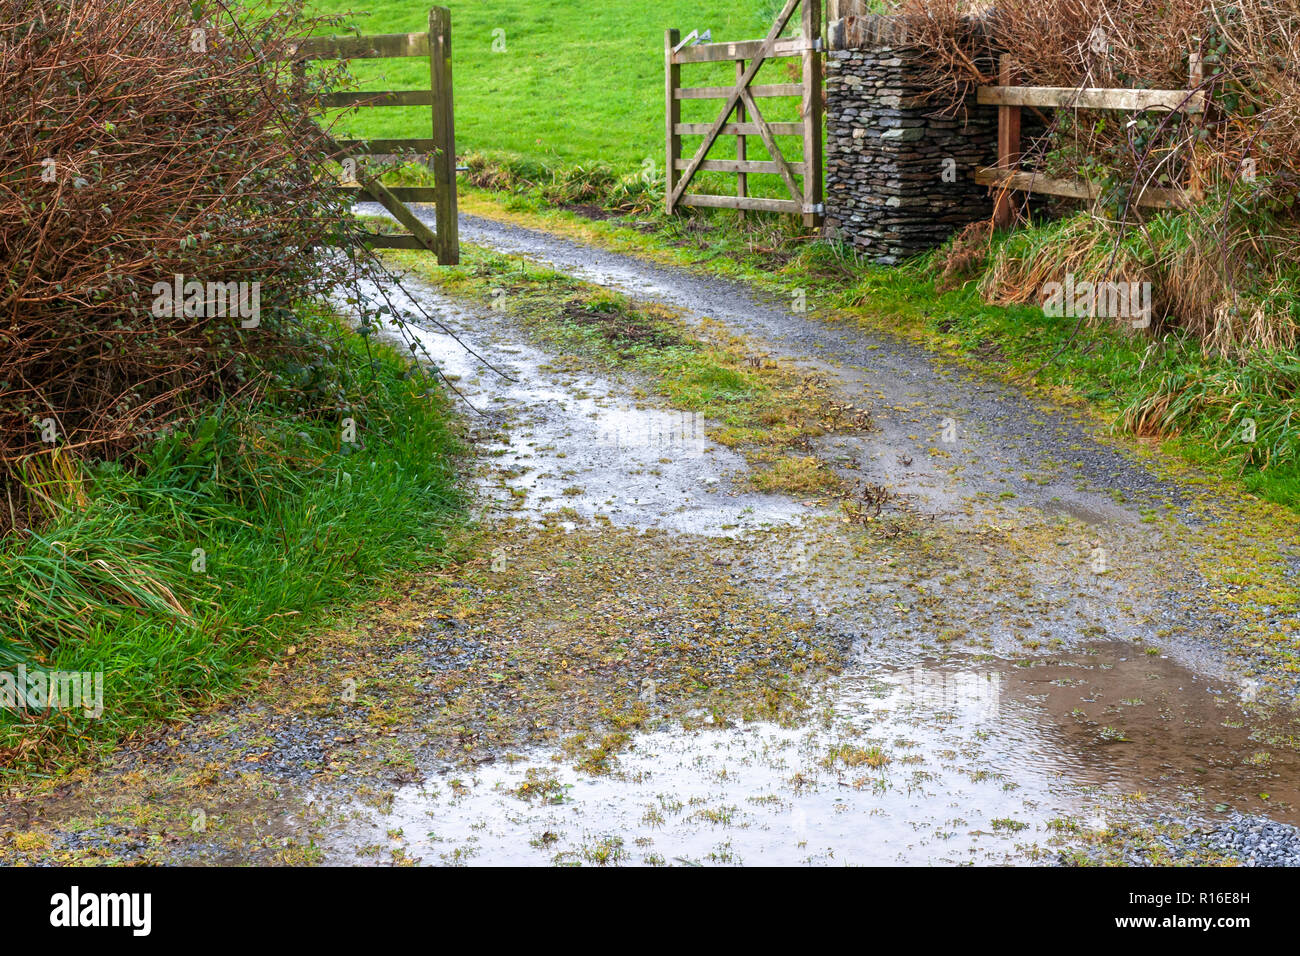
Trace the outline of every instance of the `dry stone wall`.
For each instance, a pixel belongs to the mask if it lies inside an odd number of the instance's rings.
[[[975,167],[992,165],[996,162],[997,109],[978,106],[971,100],[954,113],[951,102],[924,99],[922,53],[906,44],[884,17],[864,28],[861,17],[848,32],[855,48],[845,50],[844,20],[832,25],[827,67],[826,233],[852,245],[872,260],[889,265],[937,245],[970,222],[990,217],[993,205],[988,188],[974,184]]]

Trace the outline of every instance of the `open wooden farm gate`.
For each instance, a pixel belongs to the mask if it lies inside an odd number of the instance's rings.
[[[667,30],[665,45],[666,85],[666,207],[671,215],[681,206],[701,206],[797,214],[809,228],[819,225],[823,214],[822,75],[821,0],[787,0],[766,38],[744,42],[685,45],[678,30]],[[735,85],[682,87],[682,69],[685,65],[734,61]],[[753,82],[767,60],[799,57],[803,71],[799,83],[757,85]],[[738,177],[735,195],[714,195],[686,192],[699,171],[734,173]],[[799,122],[768,122],[758,104],[761,98],[800,97]],[[682,101],[697,99],[723,100],[723,106],[711,123],[682,123]],[[788,198],[763,198],[749,196],[749,175],[768,174],[779,176]],[[737,136],[737,158],[708,160],[708,154],[722,136]],[[803,154],[793,162],[783,155],[775,136],[801,136]],[[771,158],[755,162],[747,157],[747,137],[758,136]],[[801,36],[782,38],[782,34],[802,6]],[[703,136],[690,159],[683,157],[682,138]]]
[[[430,9],[428,31],[400,34],[312,38],[299,44],[292,54],[295,70],[303,71],[308,60],[386,59],[408,57],[428,57],[430,72],[430,88],[415,90],[331,93],[321,99],[320,108],[398,106],[431,107],[431,137],[427,138],[330,141],[335,157],[355,168],[356,183],[340,185],[339,189],[370,198],[384,206],[410,233],[406,235],[365,234],[366,243],[372,247],[426,250],[436,254],[440,265],[453,265],[459,262],[458,219],[452,84],[450,10],[440,7]],[[433,187],[390,187],[364,172],[361,156],[412,155],[425,157],[435,178]],[[428,228],[405,203],[426,202],[436,203],[436,231]]]

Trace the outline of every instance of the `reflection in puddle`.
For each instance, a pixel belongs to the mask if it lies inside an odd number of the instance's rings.
[[[566,508],[582,518],[603,517],[618,525],[663,528],[708,535],[732,534],[799,521],[803,508],[780,495],[740,493],[733,488],[728,477],[748,470],[742,456],[706,437],[706,421],[696,414],[629,403],[626,386],[587,372],[556,369],[556,359],[529,344],[521,331],[489,310],[471,311],[421,288],[421,304],[509,379],[472,356],[451,334],[406,325],[407,330],[469,402],[492,417],[496,427],[481,443],[486,459],[493,461],[497,483],[487,479],[481,489],[505,511],[534,518]],[[399,291],[388,291],[397,308],[408,307]]]
[[[1284,822],[1300,823],[1300,759],[1284,739],[1272,748],[1268,724],[1245,713],[1237,686],[1230,681],[1208,680],[1162,656],[1147,655],[1139,648],[1119,648],[1119,658],[1110,648],[1091,657],[1031,664],[1014,670],[1018,695],[1037,703],[1046,714],[1039,719],[1050,735],[1051,745],[1046,755],[1026,754],[1027,759],[1047,759],[1069,775],[1117,790],[1141,791],[1168,803],[1179,799],[1205,813],[1222,807],[1263,814]]]
[[[578,863],[677,864],[935,864],[1027,862],[1042,858],[1066,816],[1085,829],[1181,807],[1208,815],[1233,807],[1292,821],[1299,798],[1295,755],[1285,751],[1267,756],[1242,726],[1243,713],[1234,697],[1187,686],[1198,678],[1168,660],[1117,658],[1124,649],[1105,644],[1075,658],[1025,666],[921,666],[848,674],[830,684],[807,725],[790,729],[763,722],[688,730],[672,725],[638,736],[609,776],[591,776],[571,769],[570,761],[546,752],[401,789],[390,810],[344,841],[351,848],[400,828],[402,852],[425,863],[522,864]],[[358,861],[341,849],[337,859]]]

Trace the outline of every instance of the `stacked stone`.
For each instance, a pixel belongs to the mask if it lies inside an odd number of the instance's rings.
[[[955,114],[948,102],[924,99],[924,64],[918,49],[866,40],[859,49],[833,50],[827,60],[826,233],[853,245],[874,261],[887,265],[934,247],[967,224],[991,216],[992,202],[988,188],[974,184],[975,167],[995,165],[997,140],[997,109],[968,103]]]

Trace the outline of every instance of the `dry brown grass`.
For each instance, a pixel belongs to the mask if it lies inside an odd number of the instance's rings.
[[[946,249],[936,286],[937,291],[942,292],[955,287],[978,272],[986,264],[990,252],[993,230],[991,220],[982,220],[968,225],[953,239]]]
[[[1104,263],[1108,281],[1153,281],[1158,308],[1202,341],[1207,351],[1228,355],[1255,348],[1294,348],[1297,340],[1295,288],[1288,288],[1288,267],[1300,261],[1300,228],[1295,199],[1300,188],[1300,0],[1239,0],[1231,4],[1194,0],[1006,0],[993,6],[961,0],[901,0],[898,10],[911,42],[926,50],[928,84],[937,96],[958,100],[993,79],[993,65],[1004,50],[1014,54],[1019,84],[1045,86],[1189,89],[1190,63],[1200,58],[1208,107],[1203,117],[1151,112],[1130,117],[1111,111],[1056,111],[1045,134],[1026,145],[1026,166],[1068,177],[1088,178],[1107,186],[1107,200],[1053,247],[997,257],[982,286],[995,302],[1029,302],[1045,280]],[[1182,242],[1154,246],[1138,257],[1122,238],[1145,235],[1144,212],[1130,207],[1124,196],[1139,188],[1187,186],[1196,183],[1206,197],[1185,214]],[[941,281],[949,281],[975,252],[966,236],[954,248]]]

